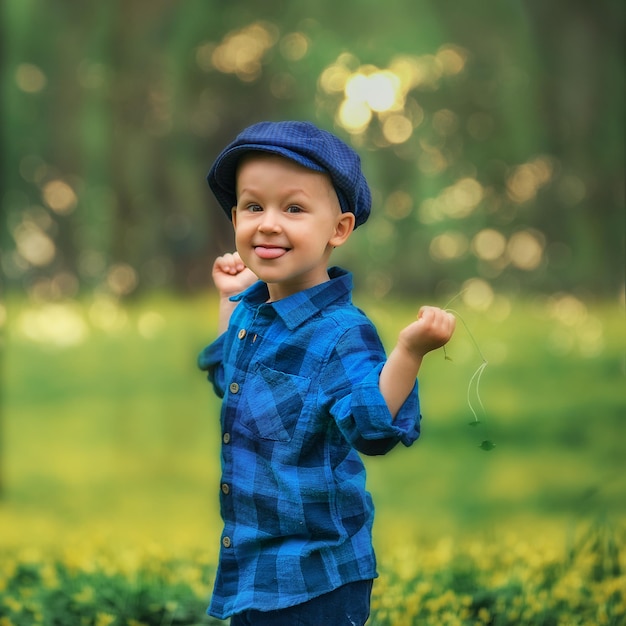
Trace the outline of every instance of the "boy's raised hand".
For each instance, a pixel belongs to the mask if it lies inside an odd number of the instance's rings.
[[[258,280],[256,275],[249,269],[245,265],[237,252],[232,253],[228,253],[217,258],[213,264],[212,277],[216,288],[222,297],[229,297],[243,291]]]
[[[437,307],[425,306],[419,310],[418,319],[400,331],[397,343],[386,362],[380,374],[379,383],[380,390],[393,418],[395,416],[411,391],[415,383],[415,379],[420,369],[423,358],[427,353],[441,347],[446,344],[454,332],[456,320],[453,315]]]
[[[438,307],[424,306],[419,310],[418,319],[400,332],[398,343],[416,358],[420,359],[427,353],[443,346],[449,341],[455,329],[456,321],[454,315]]]

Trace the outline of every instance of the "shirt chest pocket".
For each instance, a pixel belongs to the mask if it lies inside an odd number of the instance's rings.
[[[311,382],[309,378],[288,374],[271,369],[260,363],[255,366],[255,375],[250,378],[246,385],[246,392],[243,398],[243,410],[240,417],[242,425],[259,438],[276,441],[287,442],[292,439],[296,425],[301,414]]]

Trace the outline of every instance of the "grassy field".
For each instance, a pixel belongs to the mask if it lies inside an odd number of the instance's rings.
[[[485,312],[455,306],[463,321],[448,349],[428,356],[420,378],[423,421],[423,436],[411,449],[397,449],[384,458],[367,459],[369,486],[377,506],[375,533],[381,576],[374,588],[372,624],[625,624],[626,457],[624,451],[626,323],[618,304],[589,304],[567,295],[518,301],[499,299]],[[212,623],[203,614],[212,582],[220,530],[216,486],[219,480],[219,405],[195,364],[196,355],[213,334],[215,303],[209,298],[183,300],[156,296],[123,308],[104,298],[75,303],[36,305],[9,299],[3,331],[2,406],[2,500],[0,504],[0,626],[31,624],[139,625]],[[370,302],[357,298],[379,327],[386,345],[415,312],[403,302]],[[483,354],[488,363],[478,387],[483,411],[472,383],[469,398],[481,423],[475,426],[467,390]],[[489,453],[479,447],[484,440],[496,444]]]

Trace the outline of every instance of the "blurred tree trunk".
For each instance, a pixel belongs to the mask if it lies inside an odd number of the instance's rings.
[[[547,235],[556,240],[566,238],[577,247],[572,256],[573,272],[581,282],[594,285],[596,289],[617,294],[624,272],[597,272],[599,268],[624,267],[624,37],[624,3],[618,0],[545,2],[541,0],[525,0],[541,60],[539,71],[541,83],[541,108],[547,151],[557,156],[567,180],[582,182],[580,204],[568,200],[567,188],[562,187],[543,223]]]

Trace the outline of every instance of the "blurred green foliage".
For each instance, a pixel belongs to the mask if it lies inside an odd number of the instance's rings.
[[[221,526],[214,486],[219,484],[219,402],[193,360],[213,332],[217,307],[213,298],[175,299],[156,295],[107,315],[116,325],[96,328],[92,323],[102,303],[90,299],[54,314],[85,322],[84,334],[67,344],[68,333],[51,334],[37,314],[50,305],[34,306],[24,302],[11,303],[4,388],[6,489],[0,512],[0,544],[55,540],[58,533],[109,533],[113,536],[216,547]],[[622,314],[613,306],[562,309],[564,302],[550,299],[520,302],[505,315],[502,308],[479,314],[466,307],[458,307],[489,362],[482,380],[481,393],[485,409],[476,428],[466,398],[467,385],[481,358],[462,326],[448,346],[449,362],[440,350],[428,356],[420,380],[423,421],[422,437],[412,449],[398,448],[386,457],[367,459],[369,486],[376,502],[380,526],[404,519],[423,537],[472,533],[505,526],[531,534],[536,520],[566,525],[591,519],[623,519],[626,512],[626,471],[621,433],[625,404],[623,385],[626,338]],[[389,348],[400,328],[415,315],[412,306],[387,300],[384,305],[359,297],[356,302],[370,312]],[[497,443],[493,452],[483,452],[478,445],[487,438]]]
[[[217,152],[245,125],[263,119],[307,118],[338,134],[358,148],[375,195],[373,218],[337,259],[354,269],[365,288],[380,297],[393,290],[452,293],[475,286],[485,294],[534,290],[614,295],[624,286],[624,93],[623,52],[624,4],[616,0],[561,2],[487,0],[480,3],[408,0],[296,3],[283,0],[228,3],[218,0],[96,2],[7,0],[2,5],[2,99],[4,114],[2,189],[2,269],[9,286],[26,290],[36,299],[63,299],[94,288],[120,298],[140,290],[168,287],[189,291],[206,286],[213,256],[232,247],[230,227],[207,189],[203,178]]]

